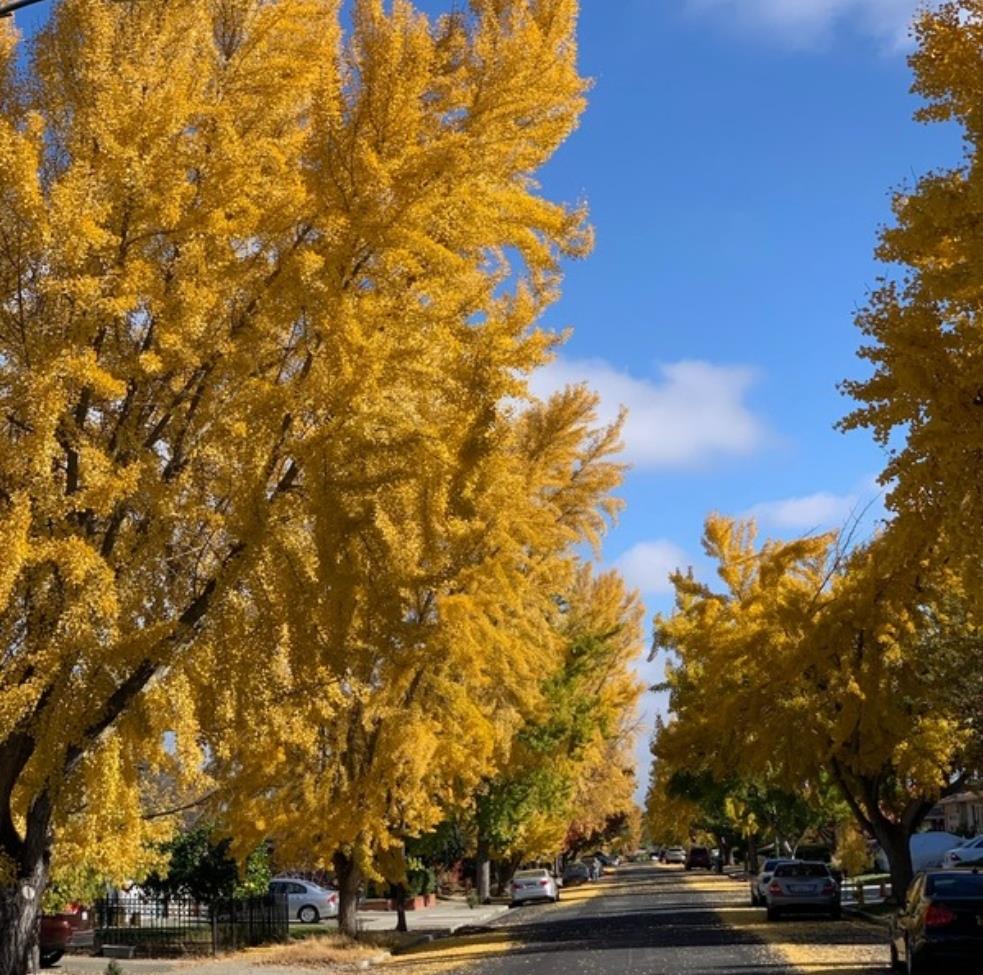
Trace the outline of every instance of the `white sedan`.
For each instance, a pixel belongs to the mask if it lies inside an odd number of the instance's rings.
[[[555,879],[547,869],[532,869],[517,871],[511,883],[511,895],[510,908],[529,901],[547,901],[555,903],[559,900],[559,889]]]
[[[983,865],[983,835],[980,835],[953,849],[948,850],[943,857],[943,868],[950,868],[969,863]]]

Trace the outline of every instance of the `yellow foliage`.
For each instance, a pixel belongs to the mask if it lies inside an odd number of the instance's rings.
[[[305,838],[324,857],[340,842],[385,851],[396,832],[432,825],[446,796],[461,794],[500,759],[556,655],[553,599],[575,576],[574,545],[597,540],[615,505],[617,429],[595,430],[591,395],[572,389],[543,404],[527,404],[526,380],[558,342],[536,322],[558,292],[560,261],[590,248],[584,210],[544,199],[533,176],[577,123],[587,87],[576,70],[575,0],[476,2],[471,13],[428,19],[409,3],[356,2],[351,33],[343,37],[338,0],[172,0],[162,3],[62,0],[33,46],[27,80],[12,78],[17,43],[7,21],[0,23],[0,427],[0,770],[0,843],[24,876],[51,826],[65,861],[91,863],[114,876],[137,869],[144,843],[159,836],[165,810],[234,780],[221,808],[238,832]]]
[[[972,720],[950,693],[950,680],[934,680],[925,657],[927,638],[941,642],[930,654],[941,655],[945,636],[934,608],[943,605],[948,588],[908,559],[893,530],[849,554],[840,552],[834,535],[755,545],[753,525],[713,516],[708,520],[704,546],[717,563],[726,589],[717,593],[688,576],[676,575],[676,612],[656,619],[656,642],[672,653],[668,676],[673,716],[655,740],[656,767],[668,775],[674,770],[706,771],[721,778],[765,779],[797,791],[829,774],[869,833],[896,827],[925,811],[963,768]]]
[[[914,91],[927,100],[916,116],[922,122],[954,122],[962,131],[965,154],[956,168],[934,170],[894,194],[895,224],[882,230],[877,257],[902,270],[879,285],[856,320],[866,342],[859,355],[874,367],[869,378],[843,384],[858,405],[842,425],[846,428],[868,427],[879,443],[892,446],[881,481],[889,490],[886,502],[897,516],[897,531],[914,561],[929,558],[934,565],[958,566],[966,576],[968,595],[978,600],[980,592],[979,529],[983,507],[975,476],[983,440],[983,396],[977,364],[983,351],[980,323],[981,243],[975,228],[983,213],[983,4],[980,0],[958,0],[926,8],[916,22],[917,49],[910,59],[915,76]]]

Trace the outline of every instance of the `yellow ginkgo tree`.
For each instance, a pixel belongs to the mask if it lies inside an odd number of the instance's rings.
[[[880,230],[877,257],[888,266],[856,320],[865,342],[859,354],[872,368],[866,377],[844,383],[844,389],[857,403],[842,425],[846,429],[868,428],[889,455],[880,481],[888,488],[887,505],[898,520],[897,531],[913,553],[928,543],[934,564],[959,565],[970,598],[983,593],[980,554],[983,499],[977,471],[983,446],[983,383],[979,367],[983,352],[983,276],[977,227],[983,215],[983,7],[981,0],[954,0],[926,6],[914,23],[917,47],[909,60],[914,73],[914,92],[926,99],[915,118],[923,123],[953,123],[961,134],[964,153],[956,166],[934,169],[893,194],[894,223]]]
[[[317,674],[350,654],[352,678],[342,677],[335,695],[359,695],[383,676],[368,665],[383,639],[400,640],[409,660],[465,652],[466,642],[423,648],[409,640],[408,605],[399,579],[423,593],[428,572],[443,579],[448,561],[462,560],[476,527],[483,455],[496,452],[500,406],[523,396],[526,375],[544,360],[554,340],[534,325],[557,291],[559,259],[584,253],[590,242],[581,207],[556,205],[539,194],[533,176],[577,123],[586,88],[575,67],[575,0],[485,0],[431,21],[406,1],[355,0],[350,33],[342,34],[338,0],[170,0],[166,3],[61,0],[32,46],[22,75],[11,21],[0,21],[0,593],[0,975],[25,971],[55,831],[79,857],[79,816],[99,815],[127,838],[94,851],[99,862],[122,874],[141,848],[138,834],[148,822],[147,777],[169,791],[220,786],[208,781],[196,722],[216,696],[216,660],[276,689],[288,653],[302,654]],[[384,551],[393,555],[370,616],[354,583]],[[444,614],[469,643],[465,579],[462,591],[448,593]],[[419,688],[410,665],[391,674],[411,702]],[[295,719],[288,700],[266,715],[273,731]],[[284,633],[305,626],[310,645],[289,647]],[[352,720],[353,748],[371,727]],[[497,603],[503,613],[521,616],[526,606]],[[514,537],[531,537],[536,526],[519,523]],[[511,499],[499,496],[504,523]]]
[[[208,669],[220,677],[200,721],[211,745],[213,774],[224,786],[218,801],[233,812],[243,849],[269,838],[281,863],[333,868],[340,888],[342,928],[355,933],[355,895],[362,877],[402,880],[400,850],[406,838],[430,831],[508,756],[511,741],[524,716],[543,703],[541,676],[558,670],[564,649],[561,598],[577,582],[575,544],[597,536],[613,506],[610,491],[620,480],[621,468],[608,457],[617,442],[617,428],[594,430],[594,397],[582,389],[570,389],[516,417],[504,414],[478,430],[455,408],[438,457],[424,441],[418,463],[389,465],[367,493],[355,478],[318,485],[325,493],[310,532],[273,554],[249,589],[273,598],[288,586],[297,604],[278,619],[257,600],[255,614],[234,610],[220,627],[236,646],[265,646],[275,662],[272,675],[250,671],[216,642]],[[597,692],[631,697],[632,685]]]
[[[970,617],[953,620],[941,609],[955,581],[928,573],[889,532],[849,553],[840,552],[836,535],[756,545],[754,524],[713,516],[707,520],[704,544],[724,585],[717,591],[688,575],[675,575],[676,610],[656,622],[656,642],[673,654],[668,676],[672,715],[654,745],[660,772],[683,769],[769,781],[797,790],[819,789],[824,776],[835,783],[860,826],[881,844],[889,860],[895,891],[905,890],[912,873],[908,839],[940,796],[955,789],[974,763],[975,716],[966,712],[953,688],[950,649],[953,627],[966,636],[977,631]]]

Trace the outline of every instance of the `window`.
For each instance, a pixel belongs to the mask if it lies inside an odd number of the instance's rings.
[[[977,899],[983,897],[983,875],[971,873],[963,874],[947,874],[937,875],[929,878],[926,893],[941,898],[970,898]]]
[[[303,895],[307,893],[307,889],[304,885],[296,883],[290,883],[288,886],[288,892],[291,894],[298,894]]]

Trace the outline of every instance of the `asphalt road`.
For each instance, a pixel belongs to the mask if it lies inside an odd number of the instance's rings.
[[[746,885],[731,878],[652,864],[625,866],[595,885],[564,891],[560,904],[517,908],[485,930],[470,937],[433,945],[395,960],[394,968],[439,973],[469,972],[475,975],[668,975],[691,972],[711,975],[788,975],[800,972],[815,975],[884,975],[890,972],[884,928],[853,920],[834,921],[804,916],[768,923],[764,909],[750,907]]]

